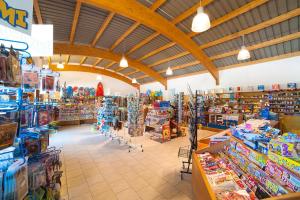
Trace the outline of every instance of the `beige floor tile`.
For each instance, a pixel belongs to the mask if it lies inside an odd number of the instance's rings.
[[[118,193],[127,189],[129,189],[130,186],[129,185],[125,180],[119,180],[121,181],[117,181],[110,183],[111,189],[112,187],[113,192]]]
[[[142,190],[141,189],[149,186],[149,184],[143,179],[139,177],[138,177],[134,179],[132,179],[128,182],[131,187],[136,191]]]
[[[149,185],[156,189],[156,188],[160,188],[166,184],[166,181],[160,177],[155,175],[153,177],[145,181],[148,183],[149,183]]]
[[[127,200],[141,199],[143,200],[154,199],[161,200],[165,199],[184,200],[192,199],[191,179],[186,178],[181,182],[179,173],[181,166],[181,161],[177,156],[179,146],[185,146],[189,144],[188,138],[179,138],[163,144],[151,140],[145,137],[134,138],[133,142],[143,144],[145,152],[134,152],[128,153],[126,147],[122,147],[118,144],[105,139],[105,137],[91,131],[90,125],[63,127],[59,133],[50,138],[50,146],[63,146],[62,152],[63,168],[64,173],[62,179],[62,195],[65,200],[71,199],[94,200],[112,200],[116,199]]]
[[[140,198],[136,192],[132,189],[128,189],[126,190],[125,190],[117,194],[117,196],[118,200],[140,200]]]
[[[70,198],[70,200],[93,200],[92,196],[90,195],[92,194],[87,193],[89,194],[81,194],[74,197]]]
[[[89,189],[93,196],[96,196],[102,194],[104,192],[111,190],[111,188],[109,184],[105,182],[98,182],[100,183],[96,183],[89,187]]]
[[[89,189],[87,185],[85,184],[80,185],[75,187],[69,187],[68,189],[69,197],[70,199],[75,198],[78,196],[81,196],[83,194],[89,193]]]
[[[142,200],[152,200],[158,197],[159,196],[161,195],[155,190],[155,189],[150,186],[143,188],[137,192],[139,196]]]
[[[100,182],[104,182],[105,181],[104,177],[100,174],[97,174],[97,175],[85,177],[86,178],[86,182],[87,182],[89,186],[91,186],[95,184]]]
[[[165,198],[170,199],[174,197],[178,194],[179,194],[179,193],[178,189],[174,186],[172,186],[168,183],[165,184],[160,187],[155,189]]]
[[[108,190],[104,192],[100,194],[100,193],[96,195],[93,196],[93,200],[117,200],[117,197],[115,193],[111,190]]]

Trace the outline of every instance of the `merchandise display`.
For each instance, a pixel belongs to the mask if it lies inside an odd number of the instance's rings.
[[[275,196],[287,195],[290,193],[300,191],[300,175],[299,144],[300,138],[297,134],[291,133],[287,133],[281,134],[280,130],[272,127],[269,120],[264,120],[252,119],[231,129],[232,136],[226,140],[216,143],[214,141],[210,143],[210,147],[201,150],[202,153],[196,154],[205,173],[206,177],[210,184],[210,186],[213,190],[217,199],[227,199],[234,196],[239,199],[260,199],[269,198]]]
[[[142,98],[134,96],[129,96],[127,99],[128,120],[128,134],[133,137],[141,136],[144,134],[144,130],[143,103]]]
[[[54,147],[48,148],[49,144],[49,137],[50,129],[48,125],[53,119],[51,114],[54,109],[55,105],[49,102],[45,102],[43,96],[38,89],[38,85],[36,77],[36,73],[42,74],[41,70],[37,71],[32,67],[33,71],[26,71],[25,79],[20,78],[22,74],[21,66],[16,63],[22,63],[24,57],[20,56],[20,60],[16,57],[5,60],[10,63],[7,67],[13,66],[12,71],[6,73],[7,77],[2,79],[3,83],[0,87],[0,132],[1,136],[0,143],[0,199],[7,200],[32,199],[60,199],[60,191],[59,187],[53,185],[60,184],[60,178],[62,174],[60,170],[61,163],[59,159],[59,152]],[[40,79],[45,90],[56,90],[52,88],[55,77],[50,70],[44,79]],[[31,172],[33,162],[41,169],[38,175]],[[38,182],[38,179],[48,179],[47,183]],[[17,76],[26,83],[19,84]],[[55,155],[55,161],[51,155],[50,154]],[[24,50],[19,50],[22,55]],[[15,62],[11,59],[17,59]]]
[[[115,117],[114,113],[116,108],[115,104],[113,102],[113,97],[109,96],[105,96],[103,100],[102,107],[99,108],[97,118],[97,129],[103,134],[107,134],[110,130],[110,128],[111,126],[112,128]]]
[[[149,108],[148,111],[145,122],[146,128],[146,132],[148,132],[150,136],[150,138],[157,141],[164,142],[169,141],[171,138],[170,127],[170,114],[168,110],[171,108],[167,107],[156,106],[156,107]]]

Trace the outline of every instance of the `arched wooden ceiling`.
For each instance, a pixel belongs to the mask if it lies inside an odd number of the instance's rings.
[[[74,45],[59,43],[55,43],[54,46],[54,52],[55,54],[59,54],[78,55],[85,56],[80,63],[80,65],[84,63],[84,58],[85,60],[87,56],[98,57],[111,60],[117,62],[121,60],[122,55],[119,55],[102,49],[79,45]],[[162,77],[156,72],[141,63],[131,59],[127,58],[128,64],[137,70],[138,70],[152,77],[166,87],[167,87],[167,83],[166,79]]]
[[[153,72],[165,81],[168,77],[164,74],[170,64],[174,72],[173,78],[205,72],[208,68],[213,75],[214,68],[209,68],[211,63],[217,71],[228,67],[245,65],[298,55],[300,50],[300,30],[299,26],[300,16],[300,0],[202,0],[202,5],[211,18],[211,27],[208,31],[199,34],[191,32],[190,28],[192,19],[199,5],[199,0],[180,1],[176,0],[122,0],[121,5],[119,0],[50,0],[35,0],[34,4],[35,14],[34,18],[37,23],[54,23],[54,38],[57,42],[77,46],[84,46],[91,49],[88,52],[98,49],[120,56],[123,52],[130,59],[153,71],[143,72],[132,66],[126,69],[118,67],[117,60],[105,59],[98,55],[94,65],[104,67],[125,75],[131,79],[136,78],[141,84],[153,81],[158,81],[157,77],[153,77]],[[245,35],[245,42],[251,52],[251,59],[247,61],[237,61],[236,55],[241,45],[241,35]],[[84,54],[77,64],[91,64],[91,55]],[[71,53],[66,59],[66,63],[73,57]]]
[[[131,0],[122,0],[122,3],[118,0],[105,0],[101,1],[97,0],[79,0],[82,2],[90,4],[98,7],[107,9],[113,12],[115,12],[130,18],[138,22],[146,25],[152,28],[161,34],[163,34],[175,42],[169,44],[161,50],[174,46],[177,43],[183,47],[192,54],[195,58],[199,60],[202,64],[212,75],[218,84],[219,73],[217,69],[211,61],[209,57],[204,53],[196,43],[185,34],[181,31],[173,24],[158,14],[149,9],[135,1]],[[141,57],[140,60],[141,60],[147,57]],[[148,57],[152,55],[147,55]]]
[[[140,88],[139,84],[133,84],[131,80],[131,79],[128,78],[117,73],[107,70],[93,67],[89,67],[78,65],[64,65],[64,69],[58,69],[57,66],[52,64],[52,65],[49,66],[51,70],[56,71],[70,71],[85,72],[99,74],[111,77],[124,82],[138,89]]]

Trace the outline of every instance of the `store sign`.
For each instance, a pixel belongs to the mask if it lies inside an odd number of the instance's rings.
[[[8,27],[15,30],[26,34],[31,35],[32,16],[33,10],[33,0],[0,0],[0,24]]]
[[[31,54],[32,57],[48,56],[52,56],[53,54],[53,25],[45,24],[33,24],[32,27],[32,31],[30,36],[14,30],[0,24],[0,38],[10,40],[16,40],[22,42],[27,43],[29,47],[27,51]],[[4,44],[7,47],[13,46],[14,48],[19,49],[23,49],[26,47],[23,43],[8,42],[0,40],[0,44]]]

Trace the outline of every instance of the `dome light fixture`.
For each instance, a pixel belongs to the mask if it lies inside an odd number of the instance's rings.
[[[102,81],[102,76],[101,75],[97,75],[96,80],[101,81]]]
[[[244,44],[244,34],[243,37],[243,45],[242,45],[237,57],[238,60],[240,61],[250,59],[251,55],[250,57],[250,53],[249,51]]]
[[[198,33],[203,32],[209,29],[211,26],[210,20],[208,15],[204,12],[204,8],[201,5],[201,0],[200,1],[200,6],[197,10],[197,14],[195,15],[193,19],[192,24],[191,30],[194,32]]]
[[[58,65],[57,63],[57,68],[60,69],[64,69],[64,65],[61,60],[61,53],[60,55],[60,59]]]
[[[166,72],[167,77],[168,76],[172,76],[173,75],[173,71],[169,66]]]
[[[137,82],[136,78],[133,78],[132,81],[133,84],[137,84]]]
[[[125,56],[123,55],[120,61],[120,67],[125,68],[129,67],[128,66],[128,62]]]

